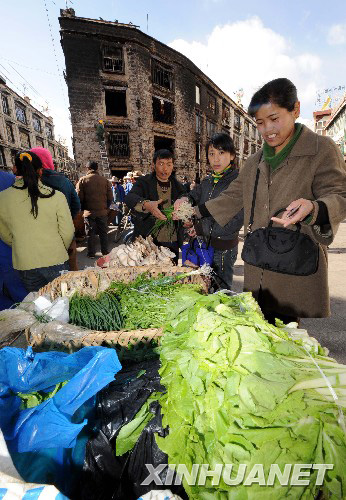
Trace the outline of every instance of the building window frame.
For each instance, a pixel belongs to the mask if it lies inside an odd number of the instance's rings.
[[[2,107],[3,113],[9,116],[10,116],[10,108],[8,99],[8,95],[3,92],[1,94]]]
[[[129,133],[121,131],[110,131],[107,135],[107,140],[109,156],[115,158],[129,158],[130,154]],[[118,141],[115,145],[115,139]]]
[[[128,117],[127,102],[127,97],[126,88],[105,88],[105,100],[106,114],[107,116],[124,117]],[[122,102],[120,106],[119,105],[116,111],[117,106],[110,100],[114,99],[117,100],[117,94],[120,99],[121,95]]]
[[[0,167],[6,167],[6,159],[3,146],[0,146]]]
[[[216,123],[213,122],[207,119],[206,125],[206,129],[207,137],[208,138],[210,139],[216,132]]]
[[[208,92],[207,95],[207,108],[210,113],[215,114],[216,114],[217,108],[216,97],[212,94]]]
[[[53,126],[49,123],[45,123],[45,133],[47,138],[53,140],[54,140]]]
[[[35,132],[42,132],[42,129],[41,120],[39,116],[35,114],[33,114],[32,117],[33,129],[34,127]]]
[[[112,73],[123,74],[125,73],[124,54],[124,50],[123,46],[115,45],[104,45],[102,48],[102,68],[104,72],[108,72]]]
[[[234,128],[238,129],[238,131],[241,127],[241,117],[239,112],[235,111],[234,112]]]
[[[12,144],[15,143],[14,133],[13,128],[13,124],[9,122],[5,122],[6,127],[6,131],[8,140],[8,142]]]
[[[151,62],[151,67],[152,83],[157,86],[166,90],[173,91],[174,87],[174,74],[173,67],[166,64],[152,57]]]
[[[195,104],[197,105],[201,105],[201,87],[200,85],[196,83],[195,86]]]
[[[17,121],[18,121],[23,124],[27,125],[26,107],[20,103],[16,101],[15,105],[15,109]]]
[[[20,144],[22,149],[31,149],[31,143],[30,134],[28,130],[19,128],[19,130]],[[24,136],[25,136],[27,140],[26,142],[28,143],[24,144],[23,137]]]
[[[157,96],[152,96],[153,121],[157,123],[163,123],[169,125],[174,125],[175,118],[174,114],[175,110],[173,102],[170,101]]]

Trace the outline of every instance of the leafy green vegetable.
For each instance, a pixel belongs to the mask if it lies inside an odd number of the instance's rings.
[[[196,285],[177,283],[177,277],[163,277],[151,279],[145,274],[141,274],[135,281],[130,283],[114,282],[110,285],[110,289],[114,292],[120,301],[121,309],[124,320],[123,326],[125,330],[156,328],[163,326],[167,320],[176,298],[180,293],[187,295],[192,291],[200,291],[200,286]]]
[[[67,381],[57,384],[53,390],[49,392],[40,391],[36,391],[31,393],[17,393],[17,396],[21,398],[22,402],[21,403],[20,410],[31,408],[33,408],[46,401],[53,397],[67,382]]]
[[[149,421],[154,417],[154,413],[150,413],[150,404],[158,399],[161,393],[153,393],[148,399],[139,411],[135,416],[133,420],[121,428],[116,440],[116,455],[120,456],[131,450],[137,441],[141,433]]]
[[[327,470],[323,486],[316,485],[317,470],[312,470],[309,486],[280,485],[277,478],[272,486],[261,486],[255,483],[250,486],[229,486],[221,479],[220,486],[213,486],[212,479],[208,478],[205,486],[189,486],[185,480],[183,485],[191,499],[249,499],[314,499],[321,488],[326,498],[337,499],[346,497],[346,445],[344,421],[344,410],[346,406],[346,367],[327,357],[324,350],[304,336],[291,339],[288,327],[271,325],[266,322],[250,293],[229,297],[221,293],[209,296],[192,295],[186,300],[177,300],[159,349],[162,366],[160,371],[162,383],[168,392],[160,398],[164,427],[169,426],[169,434],[164,438],[156,436],[157,445],[168,455],[170,464],[185,464],[190,472],[193,464],[209,464],[212,470],[216,464],[233,464],[235,476],[241,464],[246,464],[248,472],[256,464],[263,464],[266,479],[271,465],[277,463],[282,471],[286,464],[334,464],[333,470]],[[336,404],[326,380],[321,374],[316,364],[320,366],[338,397]]]
[[[170,237],[174,233],[175,227],[175,223],[172,217],[173,215],[174,210],[174,206],[173,205],[169,206],[169,207],[161,209],[161,212],[166,216],[166,220],[164,220],[156,219],[155,223],[153,227],[150,232],[154,237],[157,237],[161,230],[164,226],[168,227]]]

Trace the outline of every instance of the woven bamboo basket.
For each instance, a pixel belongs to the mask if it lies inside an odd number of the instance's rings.
[[[112,346],[116,345],[125,346],[130,344],[135,345],[139,343],[150,343],[153,339],[159,342],[162,335],[162,328],[141,329],[128,331],[124,330],[107,332],[93,331],[84,329],[80,329],[80,334],[75,335],[73,330],[80,328],[70,325],[62,325],[56,322],[32,326],[26,329],[26,334],[29,345],[39,348],[52,349],[61,348],[71,352],[85,346]],[[80,271],[69,272],[60,276],[44,287],[40,289],[39,294],[48,296],[52,301],[61,296],[70,296],[75,290],[94,296],[108,288],[112,281],[121,281],[127,283],[135,280],[138,275],[145,272],[151,277],[156,277],[160,275],[171,276],[192,271],[191,268],[179,266],[162,267],[152,266],[99,269],[97,268]],[[207,284],[201,275],[192,275],[182,279],[183,283],[197,284],[201,286],[203,292],[207,294]]]

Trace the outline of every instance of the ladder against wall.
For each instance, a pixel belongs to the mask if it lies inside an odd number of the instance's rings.
[[[107,149],[106,145],[105,140],[101,140],[103,141],[99,141],[99,145],[101,164],[102,175],[109,179],[111,178],[111,172],[109,164]]]

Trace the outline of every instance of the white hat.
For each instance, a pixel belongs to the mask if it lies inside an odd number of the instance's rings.
[[[119,180],[116,176],[112,176],[111,181],[112,182],[119,182]]]

